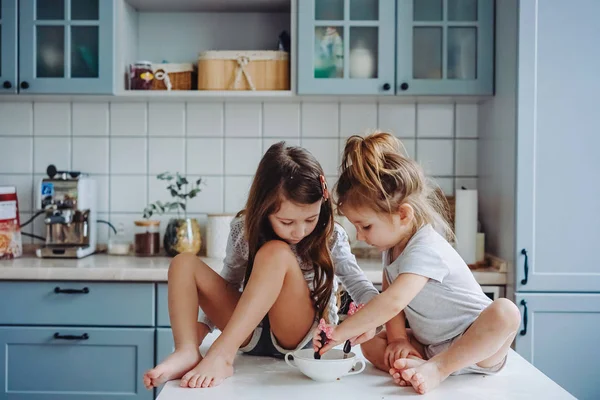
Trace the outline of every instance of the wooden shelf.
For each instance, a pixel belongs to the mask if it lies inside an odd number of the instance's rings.
[[[158,99],[167,98],[190,99],[199,98],[255,98],[292,97],[293,95],[292,90],[268,91],[243,91],[239,90],[223,91],[194,90],[186,91],[167,91],[153,90],[151,91],[125,91],[114,94],[116,97],[137,98],[145,98],[149,99],[160,98]]]
[[[167,1],[161,0],[125,0],[138,11],[151,12],[290,12],[290,0],[171,0]]]

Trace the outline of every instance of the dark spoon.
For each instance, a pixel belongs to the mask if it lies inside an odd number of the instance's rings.
[[[327,337],[325,332],[321,330],[320,335],[320,340],[323,347],[327,342]],[[320,359],[321,357],[319,350],[314,353],[314,358],[316,359]]]

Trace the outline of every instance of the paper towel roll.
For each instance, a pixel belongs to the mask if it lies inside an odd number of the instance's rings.
[[[216,258],[221,259],[225,257],[227,242],[230,230],[230,224],[234,217],[234,214],[210,214],[207,216],[206,239],[207,258]]]
[[[458,252],[467,264],[475,264],[476,260],[477,236],[477,225],[478,203],[477,190],[460,189],[456,191],[455,206],[455,224],[456,248]]]
[[[476,258],[476,262],[479,263],[484,261],[485,259],[485,234],[480,232],[478,233],[477,234],[477,243]]]

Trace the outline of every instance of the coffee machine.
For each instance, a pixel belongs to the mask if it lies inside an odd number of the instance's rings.
[[[75,171],[58,171],[53,164],[47,167],[47,176],[40,181],[36,191],[36,205],[44,212],[45,232],[45,245],[36,250],[36,256],[43,258],[82,258],[93,253],[96,249],[97,232],[96,187],[95,181],[85,174]]]

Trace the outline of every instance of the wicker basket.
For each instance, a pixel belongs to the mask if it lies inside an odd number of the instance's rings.
[[[289,57],[287,52],[279,51],[206,51],[199,54],[198,67],[198,90],[290,90],[290,80]]]
[[[192,85],[193,65],[189,63],[181,64],[175,64],[163,63],[161,64],[152,64],[153,74],[154,72],[154,78],[152,82],[152,90],[192,90]]]

